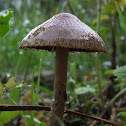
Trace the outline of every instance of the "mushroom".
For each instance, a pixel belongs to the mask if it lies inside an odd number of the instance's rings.
[[[51,52],[56,51],[55,75],[54,90],[54,97],[52,106],[51,110],[50,121],[50,126],[58,126],[60,125],[58,119],[63,120],[64,109],[65,103],[67,99],[66,90],[67,75],[67,71],[68,53],[71,52],[80,52],[91,53],[100,52],[107,53],[107,50],[105,44],[102,39],[97,33],[84,23],[77,18],[77,17],[72,14],[68,13],[61,13],[54,16],[45,22],[31,30],[28,34],[22,41],[19,48],[24,49],[42,50],[46,50],[51,51]]]

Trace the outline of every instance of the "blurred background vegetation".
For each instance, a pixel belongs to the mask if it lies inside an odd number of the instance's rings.
[[[98,12],[100,12],[100,26],[97,32],[102,37],[106,44],[108,49],[108,54],[99,54],[100,64],[100,71],[101,85],[103,94],[104,104],[104,108],[102,108],[101,101],[99,97],[99,89],[97,80],[96,59],[96,54],[90,54],[70,53],[69,57],[68,68],[68,78],[67,89],[68,99],[66,105],[67,109],[75,110],[92,115],[97,116],[103,114],[101,117],[117,122],[126,126],[126,114],[125,110],[119,110],[126,107],[126,93],[125,91],[115,98],[116,94],[120,93],[120,91],[126,87],[126,81],[121,78],[116,78],[113,74],[114,69],[115,69],[126,64],[126,34],[123,26],[115,6],[115,0],[103,0],[99,4],[98,1],[99,0],[29,0],[0,0],[0,11],[11,8],[14,13],[14,20],[15,20],[13,29],[8,32],[5,36],[0,39],[0,76],[1,84],[0,90],[2,91],[0,95],[0,104],[21,104],[19,105],[28,104],[37,104],[47,105],[51,106],[51,102],[53,97],[53,85],[54,79],[55,57],[55,53],[38,51],[26,50],[20,50],[19,47],[21,40],[26,36],[29,31],[38,25],[50,18],[54,15],[58,13],[65,12],[72,13],[77,16],[80,20],[84,22],[89,26],[96,31],[97,29],[98,17],[97,19]],[[9,112],[0,112],[0,125],[30,125],[33,120],[34,125],[43,125],[48,124],[49,117],[49,113],[37,112],[30,113],[28,112],[22,113],[24,112],[11,112],[12,116],[6,116],[10,114]],[[80,126],[85,125],[91,125],[89,124],[100,126],[105,124],[101,123],[91,124],[95,122],[87,118],[83,119],[75,116],[69,116],[65,115],[65,125],[73,126],[76,125]],[[126,0],[117,0],[119,6],[124,17],[125,22],[126,20]],[[126,67],[123,72],[123,78],[126,78]],[[37,90],[40,96],[39,98],[37,93],[34,97],[33,94]],[[98,4],[100,5],[100,10],[98,11],[97,8]],[[12,83],[16,85],[12,86],[7,87],[7,85],[13,84]],[[33,84],[38,85],[36,90]],[[117,77],[119,75],[118,72],[115,71]],[[31,84],[31,89],[27,86]],[[3,88],[6,89],[3,92]],[[17,80],[15,81],[13,77]],[[104,114],[104,109],[106,111]],[[38,122],[42,121],[43,123]]]

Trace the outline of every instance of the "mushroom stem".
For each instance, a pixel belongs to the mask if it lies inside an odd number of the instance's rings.
[[[56,50],[56,59],[55,72],[55,76],[54,91],[54,96],[53,103],[51,111],[50,119],[50,123],[49,126],[60,126],[59,120],[63,120],[64,109],[65,103],[67,99],[66,90],[67,74],[67,69],[68,53],[69,49],[61,47],[57,47]]]

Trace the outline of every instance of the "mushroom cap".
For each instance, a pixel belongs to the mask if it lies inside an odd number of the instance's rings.
[[[84,23],[77,18],[77,17],[72,14],[68,13],[61,13],[54,16],[48,20],[36,27],[27,34],[27,35],[22,41],[19,48],[26,49],[46,50],[51,51],[55,51],[56,49],[56,47],[60,47],[69,48],[69,51],[74,52],[85,52],[89,53],[98,52],[102,52],[107,53],[107,50],[105,44],[102,39],[97,33]]]

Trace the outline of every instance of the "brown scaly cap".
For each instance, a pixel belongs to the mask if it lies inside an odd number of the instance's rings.
[[[77,17],[72,14],[68,13],[61,13],[54,16],[45,22],[40,25],[36,27],[28,33],[28,35],[23,39],[21,43],[20,48],[25,49],[31,49],[42,50],[55,51],[56,49],[56,47],[60,47],[69,48],[69,51],[74,52],[88,52],[86,53],[93,52],[102,52],[107,53],[107,50],[105,44],[102,39],[97,33],[84,23],[77,18]]]

